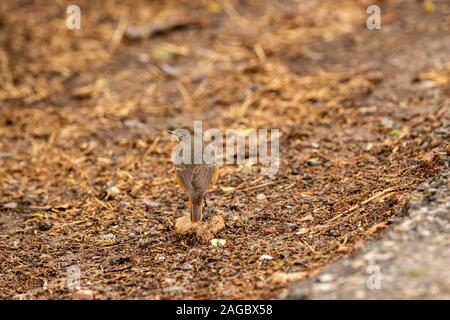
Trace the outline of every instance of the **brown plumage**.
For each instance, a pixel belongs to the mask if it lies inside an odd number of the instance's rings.
[[[183,163],[175,165],[176,171],[176,178],[178,183],[188,195],[190,216],[192,222],[196,222],[201,221],[202,217],[204,203],[206,205],[206,192],[213,187],[217,181],[219,173],[217,165],[204,163],[203,158],[201,164],[194,164],[194,132],[191,128],[183,127],[189,132],[191,140],[191,162],[187,164]],[[207,144],[202,140],[203,151]],[[181,141],[184,137],[180,135],[179,137]]]

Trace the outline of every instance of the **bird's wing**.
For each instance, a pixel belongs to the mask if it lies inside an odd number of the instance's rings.
[[[214,166],[212,165],[204,165],[195,169],[195,173],[192,180],[192,185],[197,192],[198,193],[202,195],[204,195],[209,187],[210,187],[211,183],[214,178],[216,170]]]

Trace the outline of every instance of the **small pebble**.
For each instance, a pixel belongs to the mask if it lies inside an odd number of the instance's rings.
[[[145,206],[153,208],[158,207],[158,203],[155,202],[155,201],[147,199],[145,199],[142,201]]]
[[[323,283],[330,282],[333,280],[334,280],[335,276],[332,274],[323,274],[318,277],[318,280]]]
[[[294,223],[285,223],[286,228],[290,230],[291,231],[292,231],[298,228],[298,225]]]
[[[6,203],[3,207],[7,209],[13,209],[17,208],[18,204],[15,202],[9,202],[11,203]]]
[[[185,288],[182,286],[172,286],[170,287],[164,288],[163,291],[164,293],[171,294],[181,293],[185,292]]]
[[[265,194],[261,193],[259,194],[257,194],[256,198],[258,201],[262,201],[266,199],[266,198]]]
[[[246,206],[242,203],[233,203],[235,204],[231,204],[230,203],[229,208],[232,210],[241,209],[239,208],[243,208]]]
[[[0,158],[3,159],[7,159],[12,157],[12,154],[8,152],[0,152]]]
[[[192,265],[186,262],[187,263],[184,263],[181,267],[181,269],[186,270],[193,270],[194,268]]]
[[[394,121],[392,119],[385,117],[381,119],[381,123],[384,127],[391,128],[394,126]]]

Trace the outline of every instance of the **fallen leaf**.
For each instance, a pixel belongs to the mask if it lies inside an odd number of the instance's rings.
[[[215,239],[211,239],[210,243],[215,247],[224,247],[227,243],[227,241],[223,239],[219,239],[213,238]]]

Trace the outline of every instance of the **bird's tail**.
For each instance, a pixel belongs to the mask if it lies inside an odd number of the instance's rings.
[[[190,211],[191,215],[190,214],[191,220],[191,222],[197,222],[201,221],[202,217],[202,205],[201,203],[193,202],[191,198],[189,198]]]

